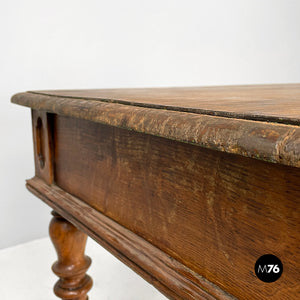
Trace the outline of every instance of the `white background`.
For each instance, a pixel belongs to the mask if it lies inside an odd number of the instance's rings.
[[[300,82],[300,0],[227,0],[211,1],[193,0],[175,1],[158,0],[78,1],[54,0],[50,1],[18,0],[0,1],[0,82],[1,86],[0,133],[1,148],[0,163],[0,248],[6,247],[47,235],[50,209],[26,190],[24,186],[24,179],[32,177],[34,173],[30,114],[29,109],[10,104],[10,97],[17,92],[38,89],[62,89],[128,87],[214,85]]]

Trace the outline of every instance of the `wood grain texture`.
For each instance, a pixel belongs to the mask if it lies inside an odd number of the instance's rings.
[[[49,233],[56,250],[58,257],[58,261],[53,264],[52,269],[55,274],[60,278],[54,286],[54,293],[63,300],[88,300],[87,293],[92,287],[92,278],[85,273],[91,264],[91,259],[87,256],[84,255],[87,237],[87,235],[79,230],[72,224],[56,212],[52,212],[53,216],[49,228]]]
[[[100,101],[50,96],[31,93],[24,93],[13,96],[12,102],[31,107],[37,110],[47,111],[61,115],[84,119],[104,124],[162,137],[183,142],[194,144],[203,147],[229,153],[237,154],[262,160],[298,167],[300,167],[300,126],[295,126],[282,124],[213,116],[203,114],[191,113],[162,109],[141,107],[116,103],[108,103]]]
[[[14,96],[11,102],[32,107],[36,177],[26,183],[29,189],[75,225],[94,238],[159,289],[171,299],[270,299],[300,299],[300,264],[299,230],[300,214],[300,84],[283,85],[192,88],[130,89],[74,91],[42,91],[21,93]],[[254,265],[259,256],[270,253],[277,256],[283,261],[284,271],[280,279],[274,283],[265,283],[257,279],[254,273]]]
[[[27,181],[27,188],[34,194],[45,202],[56,211],[94,239],[100,244],[157,288],[170,299],[183,300],[198,299],[212,300],[216,299],[225,300],[234,300],[235,298],[224,292],[218,287],[180,263],[145,240],[107,217],[79,199],[67,193],[55,185],[49,186],[44,181],[37,177]]]
[[[54,121],[55,151],[55,183],[66,191],[83,200],[94,208],[145,239],[192,270],[239,299],[298,299],[299,291],[299,263],[300,259],[299,242],[299,227],[300,213],[299,209],[300,189],[299,185],[300,169],[255,160],[236,155],[232,155],[170,140],[103,125],[83,120],[57,116]],[[258,280],[254,273],[254,265],[259,256],[270,252],[282,259],[285,271],[281,279],[271,285]]]
[[[278,84],[276,85],[255,85],[233,86],[205,87],[188,87],[166,88],[115,89],[89,90],[71,90],[49,91],[41,91],[31,92],[46,95],[84,99],[96,99],[100,101],[106,101],[138,106],[158,108],[166,108],[171,110],[186,111],[196,113],[207,114],[230,117],[279,122],[284,122],[289,124],[294,123],[300,124],[300,84]]]

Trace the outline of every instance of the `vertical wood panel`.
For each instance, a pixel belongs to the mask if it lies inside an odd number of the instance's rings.
[[[262,162],[257,160],[206,149],[191,145],[82,120],[57,116],[54,123],[55,131],[55,178],[57,185],[88,203],[98,210],[152,243],[159,248],[231,294],[242,299],[296,299],[299,292],[299,227],[300,171],[296,168]],[[272,252],[282,260],[285,272],[277,282],[269,284],[259,281],[254,274],[254,265],[259,256]]]

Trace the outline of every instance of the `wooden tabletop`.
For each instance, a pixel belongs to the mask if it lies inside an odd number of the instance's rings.
[[[12,102],[38,109],[59,114],[88,120],[176,140],[191,143],[208,148],[293,166],[300,168],[300,84],[283,84],[279,85],[255,85],[208,87],[147,88],[135,89],[67,90],[45,91],[34,91],[17,94],[12,98]]]
[[[163,108],[173,110],[229,117],[242,118],[253,120],[261,120],[272,121],[289,124],[300,124],[300,84],[283,84],[279,85],[255,85],[233,86],[205,87],[150,88],[126,89],[105,89],[81,90],[36,91],[36,93],[61,97],[66,97],[95,100],[156,108]]]

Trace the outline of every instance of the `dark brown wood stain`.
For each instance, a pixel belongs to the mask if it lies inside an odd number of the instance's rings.
[[[34,92],[20,93],[12,97],[12,102],[30,107],[38,111],[46,111],[51,113],[89,120],[95,122],[162,137],[192,144],[211,149],[291,166],[300,167],[300,106],[300,89],[298,84],[293,85],[280,85],[228,87],[156,89],[94,90]],[[219,111],[219,107],[223,107],[224,111]],[[110,95],[109,100],[103,97]],[[118,98],[123,94],[123,100]],[[208,104],[211,109],[206,109]],[[271,115],[267,115],[267,110]]]
[[[60,278],[55,285],[54,290],[55,294],[62,299],[77,300],[88,300],[87,293],[92,288],[92,281],[91,277],[85,274],[91,263],[91,259],[87,256],[84,255],[85,247],[87,239],[87,235],[81,231],[68,221],[56,212],[52,212],[53,216],[49,228],[49,234],[54,245],[58,256],[58,261],[53,264],[52,269],[55,274]]]
[[[296,299],[295,293],[299,293],[299,250],[299,226],[299,200],[300,192],[299,183],[300,169],[262,162],[237,155],[231,155],[157,137],[133,132],[78,119],[56,116],[54,121],[55,143],[55,181],[58,186],[86,202],[96,209],[147,240],[176,259],[239,299],[283,299],[288,295],[290,299]],[[259,256],[270,252],[281,258],[286,271],[276,283],[267,285],[257,279],[254,273],[254,265]]]
[[[92,282],[85,273],[90,261],[84,255],[86,233],[171,299],[179,300],[202,299],[213,300],[248,299],[300,299],[300,243],[299,238],[300,206],[300,84],[285,84],[281,85],[137,89],[39,91],[20,93],[12,97],[12,102],[32,108],[32,118],[35,164],[35,177],[27,182],[27,188],[57,212],[50,226],[50,234],[58,254],[58,260],[53,269],[60,278],[54,290],[62,298],[85,299]],[[283,274],[275,283],[264,283],[255,276],[254,267],[256,261],[262,254],[275,254],[283,262]]]

